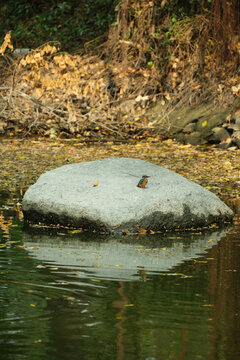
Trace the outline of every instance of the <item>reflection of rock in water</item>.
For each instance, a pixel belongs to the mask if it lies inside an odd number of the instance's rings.
[[[36,236],[23,232],[23,240],[30,254],[45,263],[64,268],[75,270],[79,270],[79,277],[94,277],[103,279],[122,280],[134,280],[141,279],[140,271],[144,269],[147,273],[164,272],[171,270],[174,266],[178,265],[186,260],[197,257],[216,244],[220,239],[226,235],[229,229],[221,230],[198,235],[178,234],[170,237],[165,236],[163,237],[158,236],[144,237],[140,240],[126,239],[113,239],[106,241],[83,241],[70,238],[66,236],[62,237],[58,236],[54,237],[40,234]]]

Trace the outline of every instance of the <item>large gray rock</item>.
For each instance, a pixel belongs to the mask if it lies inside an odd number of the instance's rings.
[[[52,223],[86,228],[92,230],[102,230],[112,232],[119,232],[123,230],[135,231],[139,228],[158,230],[167,230],[205,227],[214,222],[221,223],[230,221],[233,216],[233,211],[215,195],[202,187],[169,170],[139,159],[127,158],[109,158],[102,160],[66,165],[43,174],[34,185],[30,187],[24,195],[23,208],[25,219],[36,222]],[[143,174],[150,175],[149,181],[145,190],[136,186]]]

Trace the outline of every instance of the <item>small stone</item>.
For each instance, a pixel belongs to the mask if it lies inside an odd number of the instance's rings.
[[[208,138],[209,142],[214,143],[219,143],[228,139],[230,135],[228,131],[224,128],[218,127],[212,129],[213,133],[213,134]]]
[[[197,145],[202,145],[207,143],[207,139],[198,131],[195,131],[190,134],[191,135],[186,136],[185,144],[186,142],[186,144]]]
[[[195,131],[196,127],[196,122],[192,122],[188,124],[183,128],[182,132],[183,130],[183,133],[193,133],[191,132]]]

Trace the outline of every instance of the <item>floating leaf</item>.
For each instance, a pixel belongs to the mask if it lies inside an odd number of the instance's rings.
[[[70,231],[69,230],[69,234],[74,234],[81,233],[82,232],[82,228],[78,229]]]
[[[140,234],[145,235],[147,232],[147,230],[143,228],[139,228],[138,231]]]
[[[5,248],[7,245],[7,243],[3,243],[5,244],[0,244],[0,248]]]

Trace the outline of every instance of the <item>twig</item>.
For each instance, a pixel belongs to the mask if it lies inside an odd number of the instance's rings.
[[[45,105],[44,104],[40,102],[36,99],[28,95],[21,91],[17,90],[14,91],[17,93],[21,96],[27,99],[40,106],[41,107],[43,107],[50,111],[55,116],[61,119],[63,118],[61,116],[56,114],[55,111],[61,112],[60,111],[60,110],[50,108],[49,106]]]

